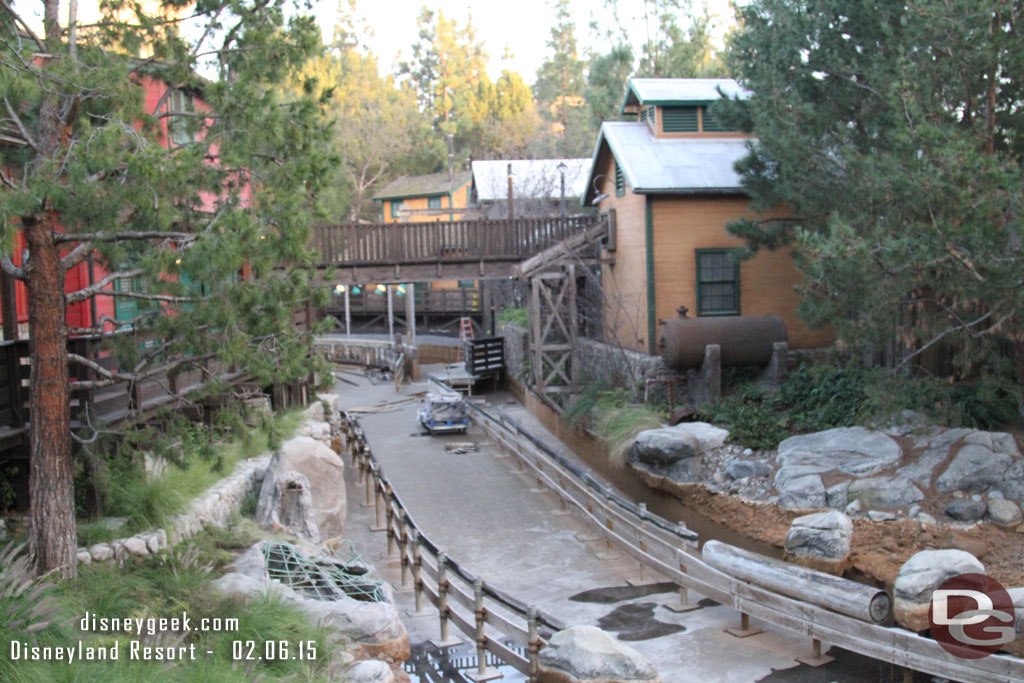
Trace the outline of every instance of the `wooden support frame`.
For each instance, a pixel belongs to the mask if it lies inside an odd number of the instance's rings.
[[[533,381],[536,391],[560,411],[567,408],[572,396],[577,390],[577,366],[573,358],[577,347],[578,331],[577,294],[576,289],[575,266],[569,263],[559,272],[544,272],[531,277],[531,298],[529,315],[531,326],[531,362]]]

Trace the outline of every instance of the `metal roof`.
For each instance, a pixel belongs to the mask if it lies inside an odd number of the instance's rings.
[[[581,197],[586,187],[587,177],[591,160],[586,158],[574,159],[496,160],[472,161],[472,173],[477,195],[479,201],[507,200],[507,165],[512,164],[513,180],[513,191],[516,198],[539,198],[558,199],[561,195],[561,177],[557,166],[563,162],[566,166],[565,176],[567,197]]]
[[[689,105],[708,104],[723,98],[719,91],[731,98],[745,98],[749,96],[749,92],[743,88],[733,79],[644,78],[631,78],[629,82],[623,102],[620,108],[620,113],[625,113],[625,106],[641,104],[668,105]]]
[[[443,195],[454,189],[458,189],[470,181],[471,175],[469,171],[458,171],[454,173],[454,184],[450,184],[448,171],[416,176],[402,176],[393,181],[383,188],[373,196],[373,200],[399,199]]]
[[[743,192],[740,175],[734,170],[734,164],[748,154],[747,143],[753,141],[748,138],[718,138],[680,137],[658,138],[653,135],[646,124],[638,122],[605,122],[601,128],[590,169],[585,203],[589,202],[596,193],[592,182],[602,147],[606,143],[635,194],[680,193]]]

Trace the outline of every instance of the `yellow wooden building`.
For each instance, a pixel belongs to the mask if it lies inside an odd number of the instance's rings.
[[[385,223],[398,222],[426,222],[462,220],[466,215],[456,209],[465,209],[469,206],[471,175],[470,171],[459,171],[451,175],[446,171],[437,173],[417,176],[402,176],[381,189],[373,198],[380,205],[380,220]]]
[[[785,321],[791,348],[806,348],[830,344],[830,333],[809,329],[797,316],[799,274],[789,250],[761,251],[749,260],[735,258],[744,241],[727,233],[726,224],[742,217],[764,219],[773,213],[754,215],[733,164],[746,155],[749,137],[722,124],[709,110],[721,91],[733,97],[745,94],[733,79],[630,79],[621,113],[636,116],[636,121],[606,122],[601,127],[592,162],[583,205],[615,210],[617,230],[612,248],[602,255],[615,261],[603,265],[604,321],[608,337],[627,347],[656,353],[658,319],[675,317],[680,306],[688,307],[690,316],[776,314]]]

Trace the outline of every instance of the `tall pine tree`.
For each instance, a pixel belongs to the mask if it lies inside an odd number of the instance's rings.
[[[312,201],[330,160],[320,102],[304,96],[281,98],[278,86],[318,48],[319,30],[309,17],[296,16],[286,22],[283,0],[203,2],[194,12],[206,27],[189,40],[177,31],[177,4],[124,3],[96,27],[61,26],[57,0],[44,0],[43,34],[38,36],[5,2],[0,13],[0,84],[4,137],[0,150],[0,233],[3,270],[27,284],[31,343],[29,547],[37,573],[56,571],[68,578],[77,573],[69,390],[141,382],[159,372],[192,366],[211,358],[240,365],[266,383],[308,376],[308,339],[291,325],[291,311],[311,294],[307,276],[300,270],[278,266],[306,263]],[[109,349],[118,359],[114,369],[68,351],[65,309],[71,303],[115,295],[112,283],[131,279],[140,284],[115,296],[140,304],[132,321],[99,320],[94,331],[130,322]],[[65,273],[92,254],[110,273],[90,286],[66,294]],[[27,243],[27,259],[16,266],[9,256],[18,231]],[[89,370],[95,379],[69,382],[69,366]],[[144,83],[156,83],[161,94],[157,103],[143,99]],[[213,81],[196,76],[200,61],[212,66]],[[157,341],[141,348],[143,338]]]

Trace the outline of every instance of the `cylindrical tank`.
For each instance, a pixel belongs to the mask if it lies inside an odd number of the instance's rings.
[[[681,307],[680,317],[660,320],[661,334],[658,344],[659,351],[667,366],[673,369],[682,370],[700,367],[703,363],[706,345],[716,344],[720,346],[720,362],[722,367],[754,365],[766,366],[771,359],[774,342],[787,342],[787,333],[785,325],[781,318],[775,315],[749,316],[715,316],[692,318],[685,317],[686,309]]]

